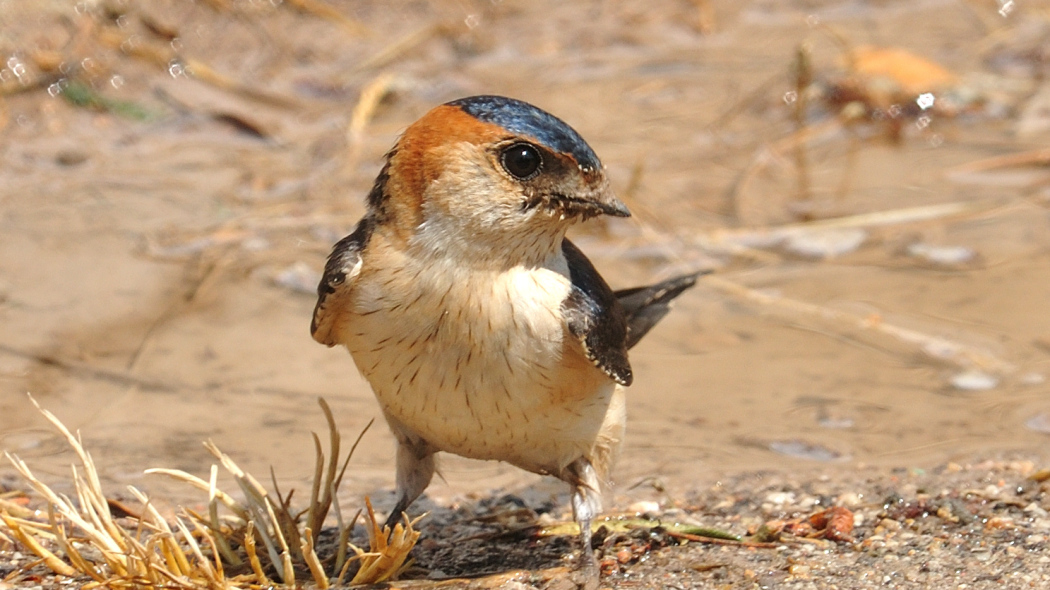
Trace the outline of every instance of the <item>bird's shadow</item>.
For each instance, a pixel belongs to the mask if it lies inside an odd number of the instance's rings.
[[[535,571],[569,565],[574,562],[578,547],[575,535],[543,535],[544,526],[563,520],[568,497],[557,498],[523,489],[517,493],[508,493],[450,507],[438,505],[421,498],[415,509],[423,508],[428,514],[416,526],[422,535],[411,554],[415,564],[405,574],[404,578],[473,578],[515,570]]]

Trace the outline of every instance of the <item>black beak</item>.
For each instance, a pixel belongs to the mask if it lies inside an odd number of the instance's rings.
[[[603,191],[597,194],[581,197],[557,194],[552,196],[549,201],[552,208],[570,216],[580,216],[585,219],[600,215],[608,215],[616,217],[630,217],[631,213],[626,206],[609,191]]]

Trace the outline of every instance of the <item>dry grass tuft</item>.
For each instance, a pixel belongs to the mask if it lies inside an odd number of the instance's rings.
[[[0,519],[9,535],[0,533],[0,539],[20,543],[58,576],[93,580],[83,587],[217,589],[270,586],[276,583],[291,587],[309,581],[321,589],[343,582],[355,562],[359,566],[350,584],[377,583],[394,579],[409,565],[408,555],[420,535],[413,527],[421,517],[393,527],[379,527],[370,503],[366,498],[369,548],[366,552],[349,541],[360,511],[350,521],[343,520],[335,494],[356,446],[371,423],[361,432],[344,459],[340,460],[340,436],[330,409],[324,399],[318,400],[328,423],[330,456],[326,460],[319,437],[315,436],[316,468],[308,510],[296,512],[291,506],[292,491],[282,496],[271,471],[272,494],[210,441],[204,444],[234,478],[245,498],[243,502],[217,488],[218,465],[212,465],[209,482],[179,470],[151,469],[146,472],[170,475],[208,493],[208,514],[198,514],[184,508],[171,522],[165,520],[142,492],[129,485],[129,492],[143,505],[138,517],[115,518],[100,484],[95,464],[79,438],[30,396],[30,400],[65,438],[80,460],[71,470],[76,499],[58,493],[34,475],[26,463],[8,452],[5,456],[47,504],[47,520],[14,510],[12,505],[0,505]],[[337,521],[337,541],[332,555],[322,560],[317,553],[317,535],[331,511]],[[15,579],[24,572],[16,571],[6,581]]]

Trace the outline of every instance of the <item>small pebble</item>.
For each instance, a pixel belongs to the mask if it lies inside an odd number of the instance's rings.
[[[879,522],[877,526],[882,528],[887,531],[895,531],[900,530],[901,526],[899,522],[895,520],[887,518],[884,518]]]
[[[792,576],[801,577],[808,577],[811,571],[811,567],[807,565],[799,564],[792,564],[789,568],[789,572]]]
[[[999,379],[991,374],[976,370],[970,370],[957,374],[951,378],[951,382],[952,386],[959,390],[970,391],[980,391],[994,389],[999,383]]]
[[[805,495],[798,499],[795,505],[800,508],[807,509],[817,505],[820,503],[819,498],[809,495]]]
[[[1050,532],[1050,519],[1042,517],[1036,517],[1031,524],[1032,530],[1042,532]],[[1043,514],[1045,515],[1047,511],[1043,510]]]
[[[841,454],[831,449],[820,445],[799,440],[788,440],[786,441],[776,441],[769,443],[770,450],[785,455],[797,458],[818,461],[833,461],[843,458]]]
[[[1018,380],[1022,385],[1038,385],[1042,384],[1046,381],[1046,377],[1043,374],[1035,372],[1032,372],[1021,375]]]
[[[835,500],[835,504],[846,507],[852,507],[859,506],[862,502],[862,496],[856,493],[849,492],[839,495]]]
[[[1024,507],[1023,511],[1028,514],[1038,517],[1042,518],[1046,518],[1048,515],[1047,511],[1040,506],[1036,502],[1032,502]]]
[[[251,237],[244,240],[241,245],[246,251],[253,252],[258,252],[268,250],[271,246],[270,241],[262,237]]]
[[[972,553],[973,558],[980,562],[986,562],[990,560],[992,556],[991,552],[984,549],[974,550]]]
[[[56,154],[55,160],[59,165],[66,166],[73,166],[78,165],[84,162],[88,159],[88,155],[86,153],[74,150],[62,150]]]
[[[319,274],[303,261],[298,261],[280,271],[273,277],[273,281],[277,286],[285,288],[293,292],[307,294],[315,295],[320,276]]]
[[[948,266],[965,264],[973,261],[976,257],[975,251],[970,248],[962,246],[935,246],[923,243],[917,243],[908,246],[907,250],[908,254],[935,264]]]
[[[804,256],[816,258],[830,258],[840,256],[852,252],[861,246],[867,238],[867,232],[861,229],[829,229],[818,231],[807,231],[790,235],[785,242],[785,246],[789,251]]]
[[[653,501],[639,501],[629,505],[627,512],[642,515],[651,514],[655,515],[660,513],[660,503]]]
[[[1013,528],[1013,521],[1007,517],[991,517],[985,523],[985,530],[1003,530]]]
[[[1043,412],[1031,417],[1025,421],[1025,427],[1035,432],[1050,434],[1050,414]]]
[[[766,502],[776,505],[781,506],[788,504],[793,503],[795,499],[795,494],[790,492],[774,492],[766,496]]]

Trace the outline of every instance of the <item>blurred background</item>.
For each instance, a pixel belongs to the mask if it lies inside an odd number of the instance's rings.
[[[314,288],[330,246],[354,227],[385,153],[406,126],[438,103],[473,94],[502,94],[530,101],[573,125],[597,151],[634,218],[590,221],[572,235],[614,287],[633,287],[698,267],[715,269],[632,354],[636,379],[630,391],[628,441],[615,475],[621,493],[642,481],[681,491],[745,469],[863,469],[870,465],[917,467],[1003,455],[1044,458],[1050,423],[1050,160],[1050,2],[972,0],[537,1],[131,0],[0,0],[0,447],[26,458],[44,480],[65,476],[71,455],[25,397],[27,391],[84,437],[108,485],[132,484],[175,500],[192,495],[185,485],[141,474],[148,467],[171,467],[204,476],[213,460],[200,442],[211,438],[246,469],[264,476],[271,465],[285,488],[302,486],[313,475],[312,433],[326,430],[316,399],[326,397],[346,438],[352,439],[379,410],[345,350],[323,348],[308,336]],[[440,500],[535,485],[540,479],[507,466],[447,458],[429,495]],[[393,489],[393,440],[381,422],[363,437],[345,484],[353,495]],[[2,464],[0,482],[11,482],[13,470]]]

